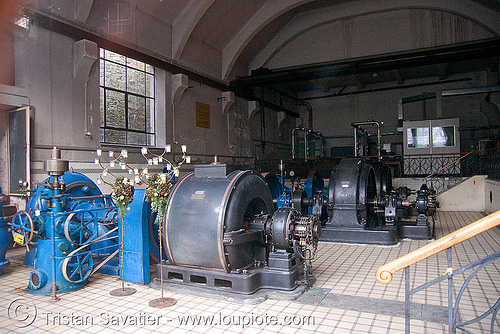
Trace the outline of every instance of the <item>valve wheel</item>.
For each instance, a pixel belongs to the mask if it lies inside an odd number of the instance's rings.
[[[68,241],[75,245],[82,245],[90,243],[97,236],[97,232],[98,224],[96,215],[90,211],[77,211],[69,214],[64,224],[64,235]]]
[[[88,247],[84,247],[90,250],[81,252],[77,252],[73,254],[69,254],[64,260],[62,264],[62,271],[64,278],[68,281],[72,283],[79,283],[83,282],[91,275],[93,267],[93,260],[92,255],[90,249]]]
[[[17,212],[12,220],[12,232],[14,237],[14,241],[18,244],[22,246],[28,245],[31,241],[35,233],[36,233],[31,215],[27,211],[22,210]],[[23,236],[22,241],[23,242],[19,242],[19,239],[15,238],[16,233]]]
[[[45,222],[41,216],[36,216],[33,218],[33,222],[35,231],[38,231],[41,233],[44,231],[45,227]],[[33,232],[35,233],[37,232]]]

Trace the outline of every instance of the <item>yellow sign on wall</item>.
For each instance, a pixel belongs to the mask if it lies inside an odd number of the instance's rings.
[[[196,102],[196,126],[199,127],[210,129],[210,105],[204,103],[198,102]]]

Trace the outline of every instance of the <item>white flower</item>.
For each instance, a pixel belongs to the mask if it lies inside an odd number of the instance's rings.
[[[129,179],[128,178],[124,178],[123,181],[124,185],[125,184],[129,183]]]
[[[121,195],[119,199],[121,200],[125,199],[124,198],[123,194],[122,197]]]

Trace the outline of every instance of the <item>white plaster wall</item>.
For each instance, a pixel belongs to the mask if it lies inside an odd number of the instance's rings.
[[[440,204],[440,211],[485,211],[485,183],[486,175],[477,175],[468,179],[460,184],[437,196],[437,200]]]
[[[486,179],[485,182],[485,212],[492,213],[500,210],[500,181]]]
[[[142,49],[147,51],[155,55],[161,55],[162,58],[168,59],[172,57],[172,50],[171,46],[172,40],[172,27],[157,18],[140,11],[136,11],[135,27],[136,31],[135,35],[136,37],[134,43]]]
[[[8,117],[8,113],[0,109],[0,170],[5,172],[0,173],[0,186],[6,194],[8,189],[8,184],[7,163],[7,149],[6,151],[7,143],[7,137]]]
[[[211,46],[193,38],[190,38],[187,43],[182,54],[182,64],[187,67],[197,72],[216,78],[220,78],[221,66],[222,52]]]
[[[173,140],[182,144],[186,144],[190,153],[210,155],[228,155],[227,115],[222,115],[222,103],[219,99],[222,94],[220,91],[194,81],[189,80],[189,87],[183,94],[179,103],[174,106],[175,107],[173,124],[169,125],[167,123],[167,128],[175,126],[173,133]],[[196,126],[196,101],[210,105],[210,127],[209,129]]]
[[[32,183],[45,179],[46,175],[41,162],[50,158],[50,147],[57,146],[62,147],[62,158],[70,161],[70,166],[87,174],[94,175],[99,171],[99,167],[91,163],[95,157],[95,149],[101,147],[99,132],[100,106],[99,101],[99,63],[95,62],[90,72],[87,90],[87,119],[85,115],[85,91],[77,84],[73,75],[75,61],[73,53],[74,40],[31,24],[29,31],[23,34],[16,34],[16,83],[22,87],[34,110],[32,144]],[[231,155],[239,158],[221,157],[221,161],[233,163],[247,163],[252,160],[247,158],[251,152],[251,141],[248,130],[247,109],[247,102],[236,103],[230,110],[231,114],[222,115],[221,91],[192,80],[189,81],[190,88],[185,92],[180,102],[174,107],[171,102],[171,73],[159,71],[157,87],[157,146],[162,147],[167,143],[175,142],[188,145],[188,154],[192,155],[192,163],[204,163],[211,162],[214,155]],[[138,11],[134,34],[119,35],[125,45],[136,45],[139,50],[168,59],[171,53],[171,27],[162,27],[158,19],[149,20],[147,14]],[[189,64],[199,72],[211,74],[220,74],[220,51],[195,43],[187,52],[192,52]],[[211,129],[196,128],[195,101],[209,104],[211,108]],[[4,171],[6,156],[6,131],[0,127],[0,167]],[[131,153],[131,163],[143,162],[140,155]],[[232,129],[233,150],[229,149],[228,129]],[[0,177],[0,186],[7,188],[6,173],[4,177]],[[85,135],[85,124],[87,120],[91,136]],[[41,5],[52,6],[54,1],[45,1]],[[60,14],[70,18],[69,11],[63,10]],[[183,173],[193,167],[185,165],[181,171]],[[129,148],[129,152],[138,152],[140,148]],[[7,119],[3,111],[0,120]],[[232,123],[227,123],[230,116],[234,119]],[[103,149],[108,150],[110,146],[104,145]],[[242,149],[234,149],[236,145]],[[120,149],[111,147],[115,151]]]

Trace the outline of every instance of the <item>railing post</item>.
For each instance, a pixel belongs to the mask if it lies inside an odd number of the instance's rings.
[[[446,272],[448,276],[448,301],[449,333],[451,334],[455,334],[456,332],[454,315],[453,308],[453,291],[452,276],[453,278],[452,271],[452,251],[451,253],[452,248],[451,247],[446,250],[447,254],[447,270]]]
[[[410,309],[411,305],[410,300],[410,270],[408,265],[406,268],[405,266],[405,332],[406,334],[410,334]]]

